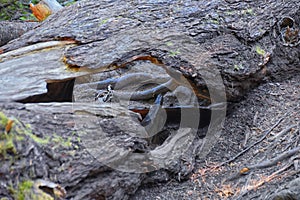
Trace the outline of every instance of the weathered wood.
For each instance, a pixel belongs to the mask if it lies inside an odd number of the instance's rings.
[[[206,69],[216,65],[222,76],[226,87],[227,98],[232,101],[241,96],[250,88],[262,81],[269,72],[271,77],[276,77],[280,74],[291,74],[297,70],[299,61],[299,51],[297,47],[286,47],[282,44],[281,35],[278,29],[278,24],[283,16],[290,16],[295,18],[295,27],[298,21],[299,6],[297,1],[265,3],[248,3],[215,1],[211,3],[194,2],[189,5],[183,5],[168,1],[161,3],[155,3],[139,2],[139,4],[131,3],[104,2],[84,1],[58,12],[37,29],[34,34],[30,33],[26,34],[16,42],[2,48],[4,52],[25,46],[29,44],[52,40],[63,40],[67,38],[74,40],[80,45],[68,49],[64,54],[68,65],[89,69],[98,69],[116,63],[122,64],[127,58],[141,54],[150,54],[161,59],[167,63],[171,61],[166,52],[180,50],[180,56],[185,62],[172,62],[175,68],[181,71],[187,77],[193,80],[199,88],[203,85],[201,74]],[[189,37],[192,42],[198,43],[198,48],[194,51],[185,52],[183,45],[188,45],[181,40]],[[255,50],[257,46],[263,49],[271,58],[267,63],[263,63],[263,55],[259,55]],[[165,43],[174,42],[174,47],[168,47]],[[182,9],[176,9],[179,5]],[[159,53],[157,49],[164,51]],[[273,17],[275,12],[277,18]],[[127,8],[131,8],[129,13]],[[182,65],[186,67],[180,69]]]
[[[140,124],[137,116],[125,107],[115,103],[100,105],[94,100],[98,82],[110,77],[120,77],[135,67],[144,72],[149,66],[154,77],[162,74],[187,90],[192,90],[207,103],[215,103],[228,101],[237,101],[251,89],[266,79],[273,78],[281,79],[291,76],[299,71],[300,51],[297,45],[299,38],[291,45],[281,36],[286,36],[286,30],[280,25],[282,18],[287,16],[294,19],[293,30],[299,29],[299,0],[292,0],[288,2],[272,1],[266,2],[218,1],[207,2],[197,1],[183,3],[172,0],[160,2],[138,1],[81,1],[52,15],[33,31],[29,31],[18,39],[2,47],[0,57],[0,101],[5,102],[19,101],[24,103],[76,101],[75,103],[21,104],[3,104],[2,109],[9,114],[13,113],[26,123],[32,124],[34,131],[49,134],[49,130],[54,130],[61,135],[71,135],[73,131],[86,133],[80,136],[75,158],[47,154],[48,150],[43,151],[51,166],[49,171],[42,169],[36,171],[43,171],[37,176],[28,176],[33,179],[44,178],[59,183],[66,188],[68,198],[81,199],[109,198],[114,199],[125,199],[136,190],[147,174],[130,173],[157,170],[162,173],[166,171],[179,176],[187,176],[193,169],[196,155],[203,158],[217,141],[225,111],[212,113],[212,118],[221,117],[210,124],[205,139],[195,138],[196,132],[193,122],[191,127],[181,127],[178,132],[171,129],[160,132],[164,139],[152,144],[148,134]],[[199,124],[199,112],[192,116],[189,110],[180,116],[182,121],[196,121],[196,128]],[[193,95],[186,95],[191,99],[188,104],[194,106],[198,106]],[[184,153],[178,153],[176,148],[185,149]],[[88,153],[82,150],[88,147]],[[116,169],[128,172],[120,173]],[[111,168],[104,167],[105,163]]]
[[[16,22],[4,21],[0,21],[0,46],[2,46],[9,42],[10,41],[19,37],[26,32],[32,29],[39,24],[35,22]]]
[[[65,65],[62,59],[63,45],[72,44],[72,42],[63,42],[51,41],[53,42],[40,43],[30,46],[26,47],[7,53],[5,57],[0,58],[2,62],[0,72],[4,76],[1,79],[1,89],[1,95],[0,99],[3,101],[10,100],[21,100],[35,95],[39,95],[47,93],[46,85],[57,80],[64,82],[65,79],[69,79],[75,77],[72,73],[66,70]],[[36,53],[30,54],[31,50],[36,51]],[[23,54],[28,54],[24,57],[19,55]],[[16,78],[17,78],[17,82],[22,84],[16,84]],[[18,79],[15,74],[19,74]],[[45,62],[42,65],[42,61],[47,61]]]
[[[115,156],[119,153],[116,148],[111,148],[109,143],[100,140],[96,137],[111,138],[123,149],[124,155],[129,153],[140,147],[134,143],[138,141],[129,135],[134,134],[136,115],[121,107],[81,103],[76,104],[72,103],[50,103],[46,104],[1,104],[1,108],[9,118],[17,117],[19,121],[15,120],[13,128],[9,134],[16,135],[24,139],[16,141],[16,153],[7,153],[4,160],[1,153],[1,182],[10,181],[15,189],[20,182],[27,180],[34,180],[38,179],[47,180],[58,183],[67,190],[67,198],[82,199],[92,199],[99,195],[98,199],[104,198],[119,199],[125,198],[137,188],[141,181],[143,176],[142,174],[136,174],[120,172],[113,170],[109,167],[109,158],[102,157],[103,164],[93,156],[97,154],[92,154],[79,144],[82,137],[86,137],[97,138],[95,141],[102,142],[97,147],[98,152],[111,150],[116,152]],[[107,135],[102,129],[111,129],[115,131],[111,125],[116,121],[126,121],[122,127],[122,133],[110,133],[113,135]],[[0,185],[0,197],[5,191],[7,197],[12,196],[5,185]],[[94,122],[94,129],[85,128],[84,122]],[[139,139],[142,146],[145,146],[145,139]],[[11,179],[18,174],[22,174],[21,178]],[[94,118],[95,120],[84,121],[88,118]],[[110,159],[120,159],[119,155]],[[19,158],[17,162],[12,162],[15,158]],[[97,117],[91,114],[92,113],[97,114]],[[21,166],[20,163],[27,163]],[[27,128],[29,123],[31,128]]]

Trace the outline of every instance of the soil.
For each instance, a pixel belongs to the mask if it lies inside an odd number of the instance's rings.
[[[270,199],[270,195],[278,191],[290,181],[299,177],[299,160],[300,152],[296,153],[292,158],[285,159],[269,167],[251,170],[244,175],[236,176],[241,169],[277,156],[281,153],[293,148],[299,145],[300,99],[300,76],[299,74],[289,80],[275,81],[262,84],[247,95],[244,100],[237,104],[233,105],[233,112],[228,115],[220,139],[205,160],[197,160],[197,164],[193,173],[187,181],[180,182],[177,176],[165,183],[154,183],[143,185],[131,198],[132,200],[145,199],[169,200],[172,199]],[[217,167],[219,164],[232,158],[244,149],[258,140],[282,118],[282,120],[264,140],[251,148],[245,153],[232,162],[221,167]],[[278,140],[274,143],[274,138],[283,130],[292,125],[296,126],[282,136],[278,136]],[[269,180],[268,179],[273,173],[277,174]],[[273,149],[269,149],[272,145]]]

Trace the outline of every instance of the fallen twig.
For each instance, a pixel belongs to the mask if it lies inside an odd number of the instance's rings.
[[[255,189],[256,189],[261,186],[267,182],[269,182],[280,175],[278,174],[284,171],[293,165],[293,162],[291,162],[285,165],[285,166],[273,173],[271,175],[264,178],[255,184],[253,185],[249,185],[251,186],[246,187],[245,191],[241,191],[241,192],[237,199],[244,199],[243,197],[251,191]]]
[[[291,125],[289,126],[283,130],[279,132],[279,133],[272,137],[268,138],[268,141],[272,141],[272,143],[268,145],[268,147],[265,153],[267,155],[277,147],[279,142],[280,142],[281,138],[283,141],[286,135],[287,136],[286,134],[291,131],[291,129],[295,128],[298,125]],[[293,134],[290,135],[293,136]],[[288,140],[287,142],[289,142]]]
[[[271,138],[269,139],[272,140],[276,140],[274,141],[275,143],[278,142],[279,138],[286,134],[287,133],[292,129],[298,126],[296,125],[298,124],[295,124],[291,125],[286,128],[279,133],[274,136]]]
[[[294,148],[286,152],[284,152],[278,156],[269,160],[264,161],[258,164],[253,165],[248,167],[250,169],[256,169],[269,167],[275,165],[279,162],[294,155],[295,154],[300,151],[300,147],[295,147],[297,148]]]
[[[266,138],[271,132],[271,131],[279,125],[285,117],[280,118],[267,132],[266,130],[266,132],[259,140],[255,142],[251,145],[249,146],[245,149],[240,152],[232,158],[222,163],[217,167],[219,167],[234,161],[235,160],[242,155],[248,151],[253,147],[258,144]]]

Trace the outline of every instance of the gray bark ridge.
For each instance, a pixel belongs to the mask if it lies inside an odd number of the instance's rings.
[[[100,68],[123,60],[130,55],[136,55],[138,49],[141,54],[152,54],[162,58],[165,54],[157,54],[156,50],[148,52],[152,45],[147,43],[148,39],[144,38],[144,42],[138,43],[137,38],[143,38],[145,31],[139,34],[139,30],[158,30],[157,35],[164,34],[160,30],[174,30],[183,35],[189,36],[198,43],[201,52],[206,52],[207,59],[198,58],[202,67],[193,66],[192,60],[185,60],[172,66],[180,71],[200,87],[204,85],[201,75],[203,68],[217,67],[221,74],[226,88],[226,93],[228,100],[235,100],[243,96],[246,91],[258,84],[267,77],[278,78],[284,74],[292,75],[299,66],[299,48],[284,46],[278,24],[283,17],[290,16],[295,20],[295,24],[299,24],[299,2],[295,0],[287,2],[245,2],[235,1],[191,2],[184,4],[179,2],[167,1],[157,3],[141,2],[124,2],[118,1],[110,2],[82,1],[58,12],[45,21],[35,31],[24,35],[17,41],[1,48],[5,52],[32,44],[53,40],[63,40],[70,39],[76,41],[78,46],[69,48],[64,54],[67,64],[78,67],[91,69]],[[135,41],[137,46],[133,48],[127,47],[133,44],[126,41],[128,37]],[[163,42],[168,42],[166,35],[165,38],[158,38]],[[167,50],[174,53],[178,50],[170,48]],[[186,69],[179,68],[181,64],[185,64]],[[159,44],[155,44],[156,48],[160,49]],[[171,61],[167,57],[165,62]]]
[[[39,24],[35,22],[16,22],[4,21],[0,21],[0,46],[2,46],[6,44],[10,41],[14,39],[18,38],[23,34],[30,30],[31,30],[36,26]]]

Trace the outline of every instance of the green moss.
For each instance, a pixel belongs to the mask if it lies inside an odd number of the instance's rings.
[[[242,14],[244,14],[255,15],[255,14],[252,8],[247,8],[249,9],[242,10]]]
[[[25,126],[27,127],[23,129],[17,128],[17,132],[21,134],[23,134],[29,136],[32,140],[38,144],[44,145],[49,143],[50,140],[49,137],[42,138],[37,136],[32,133],[30,124],[26,124]]]
[[[15,154],[17,153],[17,151],[14,144],[14,135],[10,134],[3,134],[1,135],[0,146],[0,156],[1,154],[4,158],[7,154],[7,153],[11,152]]]
[[[12,187],[10,187],[10,190],[16,200],[25,200],[29,199],[34,200],[53,200],[55,199],[46,193],[34,187],[34,182],[31,180],[27,180],[18,184],[16,189],[15,189]]]
[[[108,21],[108,19],[104,19],[100,21],[99,26],[106,24]]]
[[[33,134],[31,128],[30,124],[26,124],[25,127],[18,120],[14,119],[14,126],[9,133],[5,133],[5,127],[9,120],[5,114],[1,112],[0,113],[0,124],[1,122],[0,131],[0,158],[2,157],[6,158],[7,154],[10,153],[17,154],[17,149],[15,145],[19,142],[24,140],[25,138],[31,140],[40,145],[46,145],[50,144],[55,146],[56,147],[65,147],[67,148],[72,147],[72,136],[68,137],[69,138],[64,138],[54,133],[52,136],[38,137],[37,135]],[[73,132],[73,133],[74,138],[77,133],[77,132]]]
[[[33,140],[34,141],[39,144],[44,145],[49,143],[49,137],[43,138],[41,138],[31,133],[28,133],[28,134]]]
[[[15,190],[13,190],[14,195],[16,200],[25,200],[29,193],[31,193],[31,191],[33,187],[33,181],[27,180],[28,181],[24,181],[17,186],[19,187]]]
[[[170,47],[171,46],[173,46],[173,43],[169,41],[169,42],[166,43],[166,45]]]
[[[237,14],[233,11],[225,11],[225,14],[228,15],[232,15]]]
[[[1,128],[5,128],[6,124],[7,124],[9,119],[7,117],[3,112],[0,112],[0,124],[1,122],[0,126]]]
[[[54,135],[52,139],[51,137],[51,141],[60,145],[64,147],[71,147],[72,145],[71,138],[66,139],[66,140],[62,137],[55,134]]]
[[[262,56],[264,56],[266,54],[265,50],[263,50],[260,46],[256,46],[256,53]]]
[[[212,19],[210,20],[209,21],[209,22],[217,25],[220,24],[219,20],[217,19]]]
[[[32,139],[32,140],[38,144],[44,145],[49,143],[49,137],[43,138],[37,136],[32,133],[30,129],[24,129],[24,130],[17,128],[17,132],[20,134],[22,134],[26,135]]]
[[[178,50],[174,51],[170,51],[169,54],[171,57],[174,57],[180,54],[180,51]]]
[[[71,138],[69,138],[62,144],[66,147],[71,147],[72,145]]]
[[[9,120],[7,116],[4,113],[0,112],[0,156],[1,154],[3,158],[4,157],[9,153],[17,154],[17,150],[15,146],[16,142],[18,142],[22,141],[26,138],[30,138],[35,142],[38,144],[43,145],[49,144],[50,140],[50,137],[41,138],[33,134],[31,130],[30,126],[28,123],[24,128],[18,120],[14,120],[14,126],[9,133],[5,133],[5,128]],[[69,145],[70,141],[66,141],[64,145]]]
[[[65,3],[64,2],[64,6],[69,6],[77,2],[77,0],[70,0]]]
[[[242,70],[240,69],[244,69],[244,68],[242,64],[235,64],[234,66],[234,70],[237,71]]]
[[[5,128],[9,120],[7,116],[2,112],[0,112],[0,124],[1,122],[0,128],[1,126],[0,133],[0,156],[1,154],[3,158],[4,157],[8,154],[6,153],[11,153],[16,154],[17,152],[16,147],[15,149],[14,141],[16,140],[20,141],[23,138],[13,133],[8,133],[10,134],[5,133]]]

